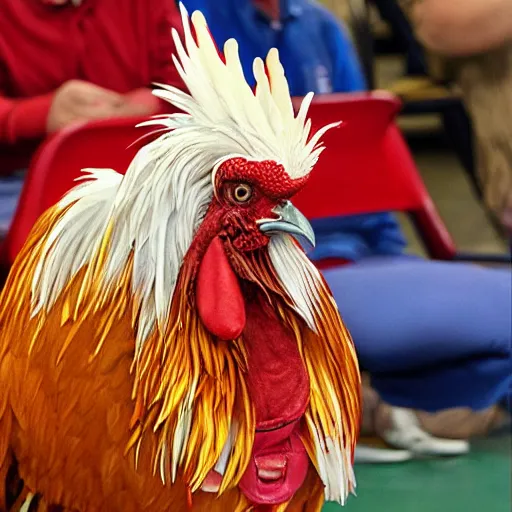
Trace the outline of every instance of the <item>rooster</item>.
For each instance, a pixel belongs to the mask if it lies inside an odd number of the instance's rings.
[[[321,137],[333,124],[312,135],[307,113],[313,95],[306,96],[296,116],[277,50],[254,62],[255,92],[245,81],[235,40],[228,41],[220,55],[201,12],[190,17],[182,6],[184,40],[174,33],[176,48],[175,64],[190,94],[163,85],[154,92],[181,111],[147,121],[162,130],[138,152],[124,176],[112,170],[86,170],[81,182],[40,218],[12,269],[0,300],[0,510],[105,512],[175,511],[320,510],[325,499],[343,504],[355,486],[352,464],[360,413],[360,378],[353,344],[324,280],[306,256],[303,247],[315,241],[311,226],[289,199],[303,187],[322,150]]]

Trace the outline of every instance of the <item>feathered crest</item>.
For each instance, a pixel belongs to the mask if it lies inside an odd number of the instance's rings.
[[[185,48],[175,28],[173,34],[178,56],[173,56],[174,63],[189,91],[190,95],[175,88],[163,85],[161,90],[156,90],[155,94],[183,110],[186,115],[174,115],[149,122],[149,124],[164,125],[170,128],[188,128],[192,130],[206,128],[214,131],[227,146],[232,145],[231,152],[256,160],[273,160],[281,164],[292,179],[303,177],[311,171],[323,149],[318,143],[325,132],[339,123],[327,126],[310,138],[311,122],[305,118],[314,94],[307,94],[296,117],[295,115],[289,88],[277,49],[271,49],[266,60],[266,66],[261,58],[256,58],[253,65],[253,72],[257,84],[255,93],[249,86],[244,75],[236,40],[230,39],[224,44],[224,61],[220,55],[208,29],[207,23],[202,13],[198,11],[194,12],[191,18],[196,37],[192,35],[188,14],[184,6],[180,4],[184,30]]]

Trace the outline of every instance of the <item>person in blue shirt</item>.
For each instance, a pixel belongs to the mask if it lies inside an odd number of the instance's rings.
[[[348,36],[335,18],[328,10],[317,4],[306,0],[224,0],[220,1],[200,0],[184,0],[188,11],[201,10],[206,17],[215,40],[221,48],[228,38],[234,38],[241,43],[239,51],[246,78],[251,85],[255,84],[252,69],[252,63],[255,58],[266,55],[273,46],[279,50],[281,60],[286,71],[292,95],[302,96],[311,91],[320,94],[364,90],[366,86],[357,57]]]

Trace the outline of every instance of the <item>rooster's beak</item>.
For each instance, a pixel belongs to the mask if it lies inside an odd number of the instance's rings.
[[[268,235],[287,233],[293,236],[306,249],[315,246],[315,236],[312,228],[309,222],[306,218],[289,200],[271,210],[278,216],[274,219],[260,219],[258,223],[260,231]]]

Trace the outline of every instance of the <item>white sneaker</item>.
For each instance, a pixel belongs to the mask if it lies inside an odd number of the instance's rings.
[[[381,437],[391,446],[401,449],[409,450],[415,455],[426,455],[449,456],[463,455],[469,452],[469,443],[464,440],[456,440],[433,437],[422,429],[416,416],[412,410],[398,407],[393,407],[391,411],[391,417],[392,427],[381,433]]]
[[[355,463],[367,464],[376,463],[384,464],[387,463],[399,463],[408,461],[413,458],[413,454],[407,450],[384,449],[363,445],[357,445],[355,451],[355,455],[354,459]]]

